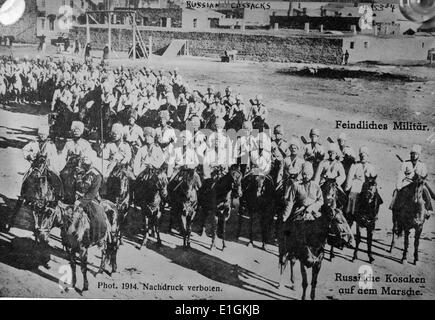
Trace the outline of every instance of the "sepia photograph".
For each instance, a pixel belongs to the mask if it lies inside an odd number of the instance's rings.
[[[0,300],[11,299],[232,300],[435,300],[435,21],[435,0],[245,0],[0,0]],[[251,304],[220,308],[196,307],[185,302],[172,311],[174,315],[259,315],[259,306]]]

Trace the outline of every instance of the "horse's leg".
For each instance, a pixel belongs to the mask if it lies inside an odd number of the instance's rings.
[[[260,212],[260,220],[261,228],[262,244],[262,248],[263,250],[267,250],[266,246],[268,235],[268,228],[269,222],[267,218],[268,213],[266,212]]]
[[[172,235],[173,234],[172,230],[173,224],[173,216],[175,213],[174,207],[173,209],[172,206],[170,211],[169,218],[169,228],[168,233]]]
[[[295,260],[291,258],[290,261],[290,277],[291,285],[291,289],[294,290],[294,270]]]
[[[373,232],[374,230],[370,228],[367,228],[367,246],[369,262],[371,263],[375,260],[374,259],[372,255],[372,246]]]
[[[87,269],[87,261],[88,253],[87,248],[83,248],[80,254],[81,265],[81,269],[83,276],[83,287],[82,291],[87,291],[88,289]],[[105,253],[103,254],[102,255],[102,265],[105,258],[105,256],[104,258]],[[100,268],[101,270],[101,265]]]
[[[401,263],[403,263],[407,258],[407,254],[409,243],[409,238],[410,230],[405,230],[404,241],[404,249],[402,258]]]
[[[161,216],[161,212],[159,208],[157,212],[157,213],[154,218],[154,226],[156,234],[157,241],[157,245],[160,246],[161,246],[162,242],[161,243],[160,232],[160,228]]]
[[[186,248],[187,246],[187,219],[186,215],[182,214],[181,215],[181,222],[183,242],[183,247]]]
[[[190,247],[190,242],[191,232],[192,220],[193,220],[191,215],[188,215],[186,218],[186,245],[189,249]]]
[[[75,258],[76,258],[75,252],[72,248],[69,252],[69,256],[71,269],[72,273],[72,280],[71,284],[73,288],[75,288],[77,279],[76,276],[76,262]]]
[[[217,232],[217,228],[219,220],[218,216],[216,215],[219,213],[215,212],[213,215],[212,233],[212,241],[210,249],[213,249],[215,246],[215,241]]]
[[[100,266],[98,272],[99,274],[104,272],[106,260],[107,252],[107,243],[104,243],[101,252],[101,257]],[[86,256],[87,254],[87,249],[86,251]],[[87,260],[87,255],[86,258]]]
[[[225,217],[222,217],[223,221],[222,222],[222,252],[225,249],[226,245],[225,240],[226,226],[226,222]]]
[[[307,277],[307,273],[305,267],[301,261],[300,260],[300,265],[302,277],[302,287],[303,291],[302,295],[301,300],[305,300],[306,295],[306,291],[308,284]]]
[[[149,220],[147,212],[146,213],[144,209],[142,209],[143,219],[144,219],[143,232],[143,239],[138,249],[140,250],[142,247],[142,246],[146,245],[146,244],[148,237]]]
[[[393,220],[392,236],[392,239],[389,251],[389,253],[391,253],[394,247],[395,243],[395,236],[396,228],[396,224]]]
[[[317,278],[321,267],[322,261],[321,259],[315,263],[314,264],[312,267],[312,272],[311,289],[310,296],[311,300],[314,300],[315,298],[315,293],[317,282]]]
[[[253,241],[253,226],[254,218],[254,214],[251,210],[249,217],[250,217],[250,227],[249,236],[250,242],[249,240],[248,246],[250,245],[254,246]]]
[[[357,254],[359,247],[359,246],[361,239],[360,227],[357,221],[356,226],[356,234],[355,241],[356,243],[354,252],[353,256],[353,260],[359,259],[358,258]]]
[[[422,226],[418,226],[415,230],[414,241],[414,264],[417,264],[418,259],[419,261],[418,254],[419,242],[422,231],[423,224]]]

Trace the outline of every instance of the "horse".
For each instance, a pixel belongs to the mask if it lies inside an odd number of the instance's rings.
[[[212,241],[210,249],[214,249],[217,228],[220,227],[220,230],[222,242],[222,250],[226,247],[225,240],[226,223],[230,217],[231,210],[234,200],[240,198],[242,195],[241,181],[242,175],[237,166],[232,166],[226,174],[221,168],[212,173],[210,184],[202,186],[199,193],[199,205],[200,209],[203,213],[201,225],[201,230],[205,230],[205,220],[209,213],[213,213],[214,221],[212,231]]]
[[[45,155],[39,154],[32,163],[31,167],[24,178],[19,198],[15,207],[13,216],[11,218],[11,222],[18,212],[23,204],[27,204],[31,209],[33,215],[35,229],[34,227],[35,242],[38,242],[38,230],[37,225],[44,208],[52,206],[63,196],[63,189],[62,184],[58,176],[49,170],[47,166],[47,156]],[[11,224],[10,222],[7,228],[10,228]]]
[[[310,298],[314,301],[318,274],[319,274],[324,256],[324,248],[326,244],[328,236],[332,232],[334,236],[341,237],[339,228],[333,228],[334,224],[346,223],[340,209],[336,208],[335,203],[335,197],[333,193],[328,193],[326,198],[324,198],[324,203],[320,209],[321,216],[313,220],[304,220],[298,217],[304,212],[304,207],[298,209],[294,211],[287,221],[285,221],[281,232],[279,244],[279,258],[280,272],[281,278],[288,261],[290,261],[291,267],[290,279],[293,287],[294,281],[293,267],[296,261],[294,261],[299,259],[302,277],[302,285],[303,291],[301,299],[305,301],[308,284],[306,268],[312,268],[312,274]]]
[[[119,215],[118,219],[120,244],[122,244],[122,233],[121,229],[123,226],[125,218],[128,212],[130,200],[130,183],[128,175],[126,171],[127,169],[125,165],[117,164],[113,169],[105,182],[103,187],[100,193],[103,198],[108,200],[115,204],[117,208]]]
[[[393,212],[392,216],[393,220],[392,239],[391,245],[389,251],[391,253],[394,247],[395,240],[394,237],[395,233],[399,238],[403,231],[405,236],[404,245],[404,249],[401,263],[406,262],[409,242],[409,235],[411,230],[415,229],[414,242],[414,264],[416,264],[419,258],[418,253],[419,242],[423,227],[426,218],[427,212],[425,205],[424,193],[425,177],[415,174],[412,182],[398,191],[397,198],[393,208]],[[428,198],[427,201],[431,201]]]
[[[338,208],[338,209],[342,210],[344,203],[346,203],[345,196],[344,192],[340,189],[337,183],[335,178],[327,178],[321,186],[322,193],[324,199],[329,198],[334,199],[333,206]],[[330,244],[330,258],[331,262],[335,256],[334,251],[334,247],[340,248],[342,249],[344,244],[339,238],[328,237],[328,244]],[[351,226],[353,222],[349,222],[349,220],[346,220]]]
[[[81,167],[81,156],[72,154],[68,159],[64,169],[60,172],[60,176],[63,184],[64,190],[64,197],[63,201],[68,204],[73,204],[76,199],[76,184],[84,173]]]
[[[254,246],[253,241],[253,232],[254,216],[260,216],[260,223],[262,239],[262,249],[266,250],[266,244],[269,238],[270,225],[272,225],[274,209],[275,211],[276,188],[271,176],[262,174],[254,174],[250,171],[242,180],[242,212],[247,211],[250,221],[249,241],[248,246],[250,245]],[[238,239],[241,233],[242,219],[241,212],[239,215],[237,234]]]
[[[157,245],[161,245],[160,233],[161,205],[162,199],[166,199],[168,194],[167,188],[168,184],[168,180],[165,172],[163,169],[147,168],[138,176],[133,188],[134,200],[135,205],[140,206],[143,218],[144,228],[143,240],[138,248],[140,250],[146,243],[148,236],[149,226],[149,222],[151,219],[151,224],[156,234],[157,240]]]
[[[195,173],[195,169],[182,169],[170,183],[169,192],[169,201],[171,210],[169,230],[171,233],[173,218],[179,214],[180,214],[183,240],[183,248],[188,249],[190,245],[191,228],[192,222],[196,214],[198,205],[198,197],[197,190],[201,187],[201,183],[198,179],[198,177]]]
[[[76,284],[76,253],[78,253],[83,277],[83,287],[82,292],[88,290],[87,269],[88,248],[97,245],[102,248],[101,261],[98,273],[102,273],[105,268],[105,264],[107,259],[109,260],[112,268],[111,274],[116,271],[116,256],[118,245],[117,229],[118,229],[116,216],[118,216],[116,205],[106,200],[99,204],[92,201],[87,201],[77,202],[72,205],[70,205],[59,202],[55,208],[47,208],[41,220],[39,228],[41,241],[47,242],[51,229],[56,226],[60,226],[61,230],[62,245],[64,246],[69,256],[69,260],[72,272],[72,287],[75,288]]]
[[[373,232],[375,228],[375,225],[380,206],[383,202],[379,194],[376,179],[378,177],[367,177],[363,184],[362,189],[357,202],[357,209],[354,216],[356,224],[356,244],[353,257],[353,260],[357,259],[357,254],[361,238],[360,228],[366,228],[367,232],[367,244],[369,263],[373,262],[375,260],[372,256],[372,246]]]

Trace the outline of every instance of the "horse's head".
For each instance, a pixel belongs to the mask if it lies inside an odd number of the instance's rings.
[[[231,190],[234,196],[238,198],[242,197],[242,174],[240,170],[239,170],[237,166],[232,166],[229,171],[229,175],[231,178]]]
[[[46,207],[45,209],[34,215],[35,219],[35,235],[38,242],[43,243],[47,243],[52,228],[56,226],[61,226],[61,218],[62,210],[64,209],[63,205],[59,204],[55,207],[51,206]]]
[[[375,198],[377,191],[377,176],[369,176],[371,177],[366,177],[365,181],[362,187],[361,194],[361,198],[369,203],[373,201]]]
[[[336,206],[337,192],[338,186],[335,178],[329,178],[323,183],[322,187],[324,202],[327,206],[332,208]]]
[[[256,195],[257,198],[262,196],[261,195],[263,194],[265,187],[266,176],[264,175],[255,175],[253,180],[254,180],[255,184],[254,182],[255,187]]]
[[[167,191],[168,183],[168,179],[165,170],[161,169],[157,169],[156,173],[155,174],[155,181],[157,189],[159,192],[161,197],[163,198],[167,198],[168,194],[168,189]]]

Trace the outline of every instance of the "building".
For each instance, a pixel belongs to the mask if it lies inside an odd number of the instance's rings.
[[[349,62],[352,63],[366,61],[380,61],[384,63],[399,61],[423,61],[427,60],[429,50],[435,47],[435,38],[429,34],[426,36],[415,36],[377,37],[370,35],[360,35],[343,38],[343,52],[348,51],[349,53]]]
[[[194,29],[202,30],[206,30],[211,28],[215,28],[219,27],[221,22],[225,17],[225,15],[216,11],[205,8],[194,9],[184,8],[182,11],[182,28],[188,30],[196,30]]]
[[[97,2],[90,0],[36,0],[37,8],[36,12],[37,18],[36,24],[38,37],[42,36],[46,36],[46,41],[67,35],[69,31],[68,26],[72,27],[83,14],[88,10],[93,10],[97,8]],[[64,6],[71,8],[70,11],[61,11]]]

